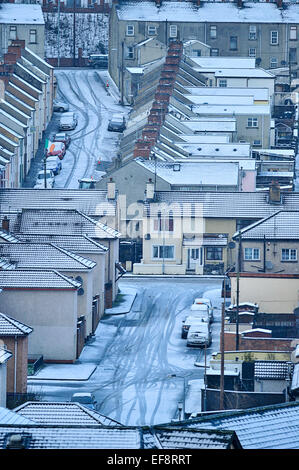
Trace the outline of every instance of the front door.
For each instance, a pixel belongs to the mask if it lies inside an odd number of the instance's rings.
[[[197,262],[198,264],[199,256],[199,248],[189,248],[188,251],[188,269],[194,271],[195,271],[196,265]]]

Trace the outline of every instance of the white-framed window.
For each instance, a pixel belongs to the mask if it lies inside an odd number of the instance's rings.
[[[217,26],[213,25],[211,25],[210,28],[210,38],[214,39],[217,38]]]
[[[176,38],[177,36],[177,25],[170,25],[169,30],[169,36],[172,38]]]
[[[282,248],[281,255],[281,261],[297,261],[297,251],[296,249]]]
[[[219,87],[227,87],[227,80],[225,79],[219,79]]]
[[[247,123],[247,127],[256,128],[258,127],[258,118],[249,117]]]
[[[277,45],[278,43],[278,31],[271,31],[270,34],[270,44],[273,45]]]
[[[34,44],[38,43],[37,42],[37,30],[35,29],[30,29],[29,34],[29,43]]]
[[[253,146],[257,147],[261,147],[261,140],[254,140],[253,142]]]
[[[251,40],[256,40],[257,38],[257,29],[255,25],[250,25],[249,28],[249,34],[248,39]]]
[[[275,57],[271,57],[270,60],[270,68],[277,68],[278,66],[278,59]]]
[[[158,213],[157,218],[154,219],[154,225],[153,230],[156,232],[162,231],[173,232],[174,228],[174,221],[172,211],[170,211],[170,213],[166,216],[162,216],[161,212]]]
[[[9,29],[9,39],[12,40],[16,40],[17,38],[17,27],[15,26],[10,26]]]
[[[260,260],[260,249],[258,248],[245,248],[244,251],[244,260]]]
[[[126,31],[126,35],[129,36],[134,36],[134,25],[127,25]]]
[[[148,28],[148,35],[151,35],[152,36],[157,34],[157,27],[152,25],[149,25]]]
[[[129,59],[134,59],[134,48],[132,46],[128,46],[130,47],[127,47],[127,54],[126,58]]]
[[[213,56],[219,56],[219,49],[217,48],[211,48],[210,55]]]
[[[223,258],[223,251],[222,247],[212,246],[210,247],[206,247],[205,253],[206,255],[206,260],[222,260]]]
[[[297,40],[297,26],[290,26],[289,37],[290,40]]]
[[[249,52],[248,53],[249,57],[255,58],[256,56],[256,48],[249,48]]]
[[[153,245],[152,249],[152,253],[153,259],[174,259],[174,245]]]

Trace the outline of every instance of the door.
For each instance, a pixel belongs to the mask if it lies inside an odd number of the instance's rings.
[[[196,265],[198,263],[199,257],[199,248],[189,248],[188,251],[188,269],[194,271],[195,271]]]

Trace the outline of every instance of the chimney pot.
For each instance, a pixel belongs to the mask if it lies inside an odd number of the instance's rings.
[[[7,216],[3,216],[5,217],[2,220],[2,229],[6,231],[7,232],[9,232],[9,222],[10,222]]]

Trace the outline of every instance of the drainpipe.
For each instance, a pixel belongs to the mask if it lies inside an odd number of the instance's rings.
[[[17,368],[17,336],[15,336],[14,339],[15,339],[14,352],[14,394],[16,394],[16,380],[17,372],[16,374]]]

